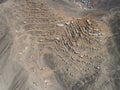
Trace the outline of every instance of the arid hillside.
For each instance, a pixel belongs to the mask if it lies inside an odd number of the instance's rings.
[[[120,37],[120,13],[119,0],[0,0],[0,90],[120,90],[120,48],[119,43]]]

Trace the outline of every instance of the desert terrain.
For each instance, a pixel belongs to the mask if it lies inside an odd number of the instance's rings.
[[[120,29],[120,0],[0,0],[0,90],[120,90]]]

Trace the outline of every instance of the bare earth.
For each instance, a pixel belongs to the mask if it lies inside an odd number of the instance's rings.
[[[117,7],[112,6],[108,7],[112,3],[112,0],[108,0],[109,2],[106,10],[101,9],[106,2],[100,2],[99,7],[97,0],[84,0],[86,2],[82,2],[82,0],[0,0],[0,90],[120,90],[120,45],[120,11],[119,4],[120,2],[116,0],[116,4]],[[87,1],[92,1],[88,3]]]

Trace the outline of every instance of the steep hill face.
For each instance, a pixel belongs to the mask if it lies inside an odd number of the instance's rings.
[[[113,8],[118,6],[119,8],[120,2],[119,0],[61,0],[59,1],[63,1],[67,3],[79,3],[80,4],[81,3],[86,7],[90,9],[96,8],[99,9],[108,9]],[[59,0],[54,0],[57,1]]]
[[[119,43],[119,31],[120,17],[119,8],[110,9],[109,11],[99,10],[99,9],[104,6],[105,1],[97,2],[99,1],[85,0],[8,0],[0,5],[0,90],[119,90],[120,88],[120,72],[120,59],[119,54],[120,50]],[[108,3],[109,4],[113,2],[110,0]],[[100,3],[100,6],[97,4]]]
[[[91,0],[94,7],[96,7],[102,9],[108,9],[116,7],[119,7],[120,5],[120,1],[118,0]]]

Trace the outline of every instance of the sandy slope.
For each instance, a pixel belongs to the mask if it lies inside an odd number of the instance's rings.
[[[120,75],[119,40],[120,40],[119,35],[120,17],[119,8],[115,9],[112,9],[108,11],[103,11],[99,10],[99,14],[97,10],[86,7],[82,2],[78,2],[66,0],[10,0],[6,0],[6,2],[0,4],[0,90],[120,90]],[[85,16],[86,13],[90,13],[89,14]]]

